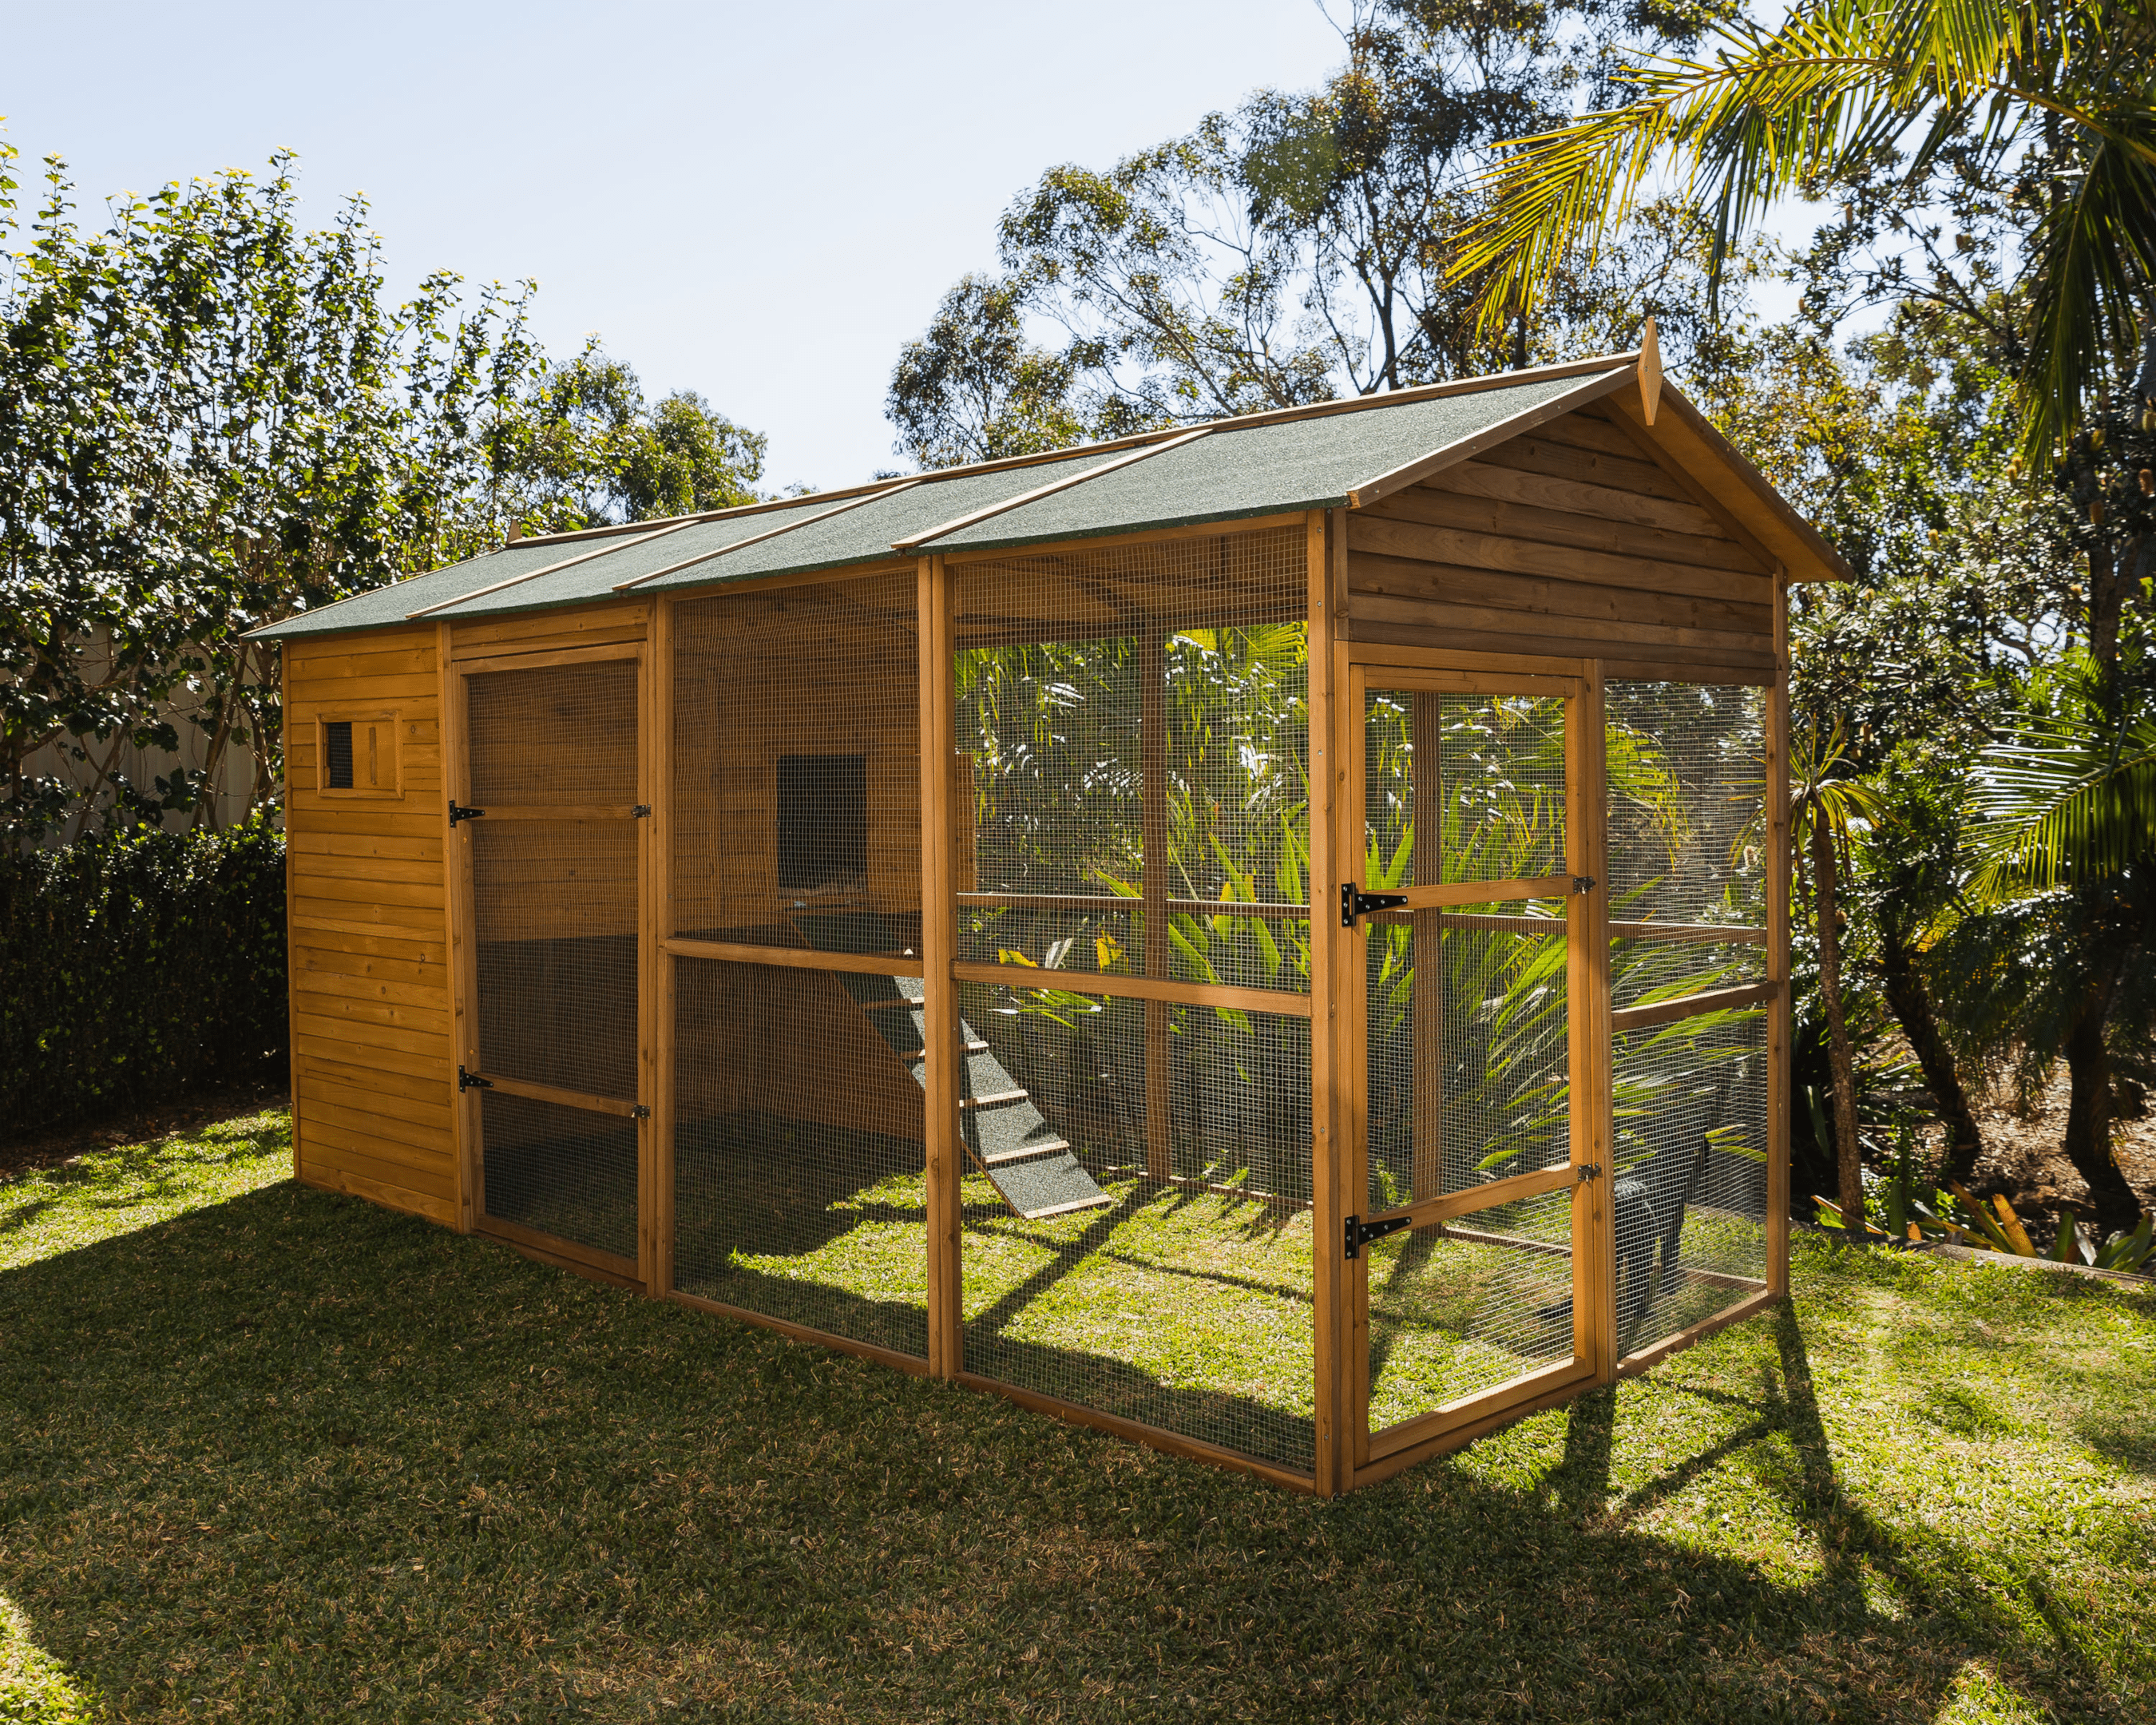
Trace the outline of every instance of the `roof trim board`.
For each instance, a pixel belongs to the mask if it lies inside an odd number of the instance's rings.
[[[436,601],[406,614],[405,621],[417,621],[434,614],[634,546],[665,537],[699,523],[693,519],[679,521],[616,544],[610,544],[488,584],[449,598]]]
[[[899,493],[925,481],[926,475],[911,478],[883,490],[852,495],[829,508],[796,520],[790,520],[764,531],[613,585],[613,592],[625,592],[731,553],[834,516],[858,506]]]
[[[1112,460],[1064,475],[1040,487],[960,516],[927,531],[892,542],[893,550],[901,552],[914,552],[942,537],[1053,495],[1065,489],[1201,439],[1218,428],[1208,424],[1164,441],[1140,447]]]

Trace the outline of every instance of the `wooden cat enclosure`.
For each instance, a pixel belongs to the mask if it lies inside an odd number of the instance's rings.
[[[272,627],[284,648],[296,1173],[593,1276],[1003,1394],[1042,1410],[1325,1494],[1348,1489],[1656,1359],[1778,1297],[1787,1280],[1786,583],[1846,571],[1661,375],[1647,351],[949,471],[689,519],[531,541]]]

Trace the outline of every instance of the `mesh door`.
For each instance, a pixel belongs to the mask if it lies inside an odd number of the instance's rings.
[[[1620,1010],[1763,980],[1768,973],[1764,939],[1763,691],[1748,687],[1614,681],[1607,685],[1612,1005]],[[1643,1349],[1743,1300],[1766,1286],[1766,1013],[1757,1008],[1702,1013],[1615,1034],[1612,1049],[1617,1317],[1620,1352]]]
[[[496,1087],[482,1096],[480,1133],[485,1214],[618,1258],[637,1258],[637,1127],[627,1116],[639,1094],[639,875],[637,662],[617,660],[471,675],[468,680],[470,802],[485,813],[465,827],[473,875],[477,1067]],[[508,1094],[520,1085],[546,1094]]]

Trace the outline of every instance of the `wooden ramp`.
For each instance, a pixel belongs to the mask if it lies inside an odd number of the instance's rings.
[[[1111,1202],[1077,1160],[1069,1144],[1052,1130],[1027,1091],[996,1058],[987,1043],[962,1020],[960,1133],[970,1159],[1017,1214],[1031,1219]],[[919,979],[847,975],[839,979],[896,1055],[906,1063],[917,1082],[925,1083],[922,983]]]

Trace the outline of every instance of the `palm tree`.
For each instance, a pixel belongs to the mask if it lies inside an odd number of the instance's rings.
[[[1856,1128],[1854,1059],[1843,999],[1838,881],[1847,864],[1856,827],[1878,819],[1881,802],[1874,788],[1852,775],[1841,732],[1838,725],[1823,738],[1815,726],[1799,735],[1794,757],[1797,783],[1793,787],[1790,818],[1799,856],[1809,855],[1818,939],[1820,995],[1828,1027],[1839,1205],[1847,1226],[1861,1231],[1865,1206]]]
[[[1716,226],[1715,270],[1738,238],[1779,197],[1859,174],[1898,148],[1912,203],[1953,154],[1974,143],[1994,162],[2010,160],[2035,128],[2045,132],[2054,189],[2024,248],[2020,284],[2029,332],[2015,377],[2024,414],[2024,454],[2032,471],[2048,470],[2052,446],[2073,433],[2110,357],[2131,347],[2138,291],[2156,278],[2156,28],[2145,5],[2088,0],[1808,0],[1771,31],[1741,18],[1715,27],[1719,45],[1707,58],[1654,57],[1625,74],[1638,98],[1558,131],[1521,140],[1483,183],[1493,207],[1468,233],[1455,279],[1486,273],[1480,314],[1490,331],[1529,311],[1573,249],[1594,247],[1626,218],[1651,170],[1674,166]]]
[[[2071,1076],[2066,1152],[2090,1188],[2100,1229],[2118,1233],[2133,1228],[2141,1207],[2112,1153],[2111,1070],[2105,1030],[2126,964],[2138,949],[2136,877],[2156,869],[2156,712],[2136,708],[2118,692],[2117,680],[2095,655],[2078,649],[2063,664],[2034,678],[2025,705],[1979,762],[1969,796],[1977,861],[1968,896],[1979,906],[1998,906],[2036,892],[2068,889],[2090,931],[2074,971],[2061,1045]]]

